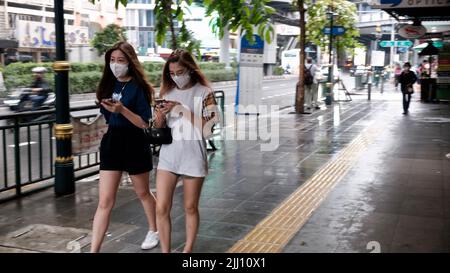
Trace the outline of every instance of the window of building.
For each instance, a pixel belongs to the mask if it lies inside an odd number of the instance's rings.
[[[154,24],[154,17],[153,10],[147,10],[146,12],[146,16],[147,22],[146,26],[153,26]]]
[[[145,10],[139,10],[139,26],[143,26],[147,25],[145,24],[145,20],[146,18],[145,17],[146,13],[145,15]]]
[[[155,46],[155,38],[154,33],[153,31],[149,31],[148,33],[147,31],[148,38],[148,42],[147,47],[150,48],[154,48]]]

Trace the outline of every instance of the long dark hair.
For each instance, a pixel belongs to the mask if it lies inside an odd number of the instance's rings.
[[[171,90],[177,86],[170,76],[170,72],[169,67],[170,63],[178,63],[189,70],[191,74],[190,81],[191,85],[196,85],[194,84],[199,83],[204,86],[210,87],[208,80],[202,72],[192,56],[189,52],[182,49],[177,49],[171,53],[163,69],[162,80],[161,85],[160,92],[159,96],[162,97]]]
[[[129,63],[128,68],[128,74],[137,85],[142,89],[147,92],[147,96],[150,104],[152,104],[154,96],[154,89],[147,79],[143,68],[138,59],[134,49],[130,44],[124,41],[122,41],[117,43],[112,47],[105,53],[105,64],[102,77],[96,91],[96,97],[98,102],[106,98],[110,98],[112,95],[115,83],[115,77],[110,68],[110,60],[112,52],[116,50],[120,50],[126,57]]]

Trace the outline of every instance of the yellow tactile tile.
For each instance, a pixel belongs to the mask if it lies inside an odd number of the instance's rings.
[[[333,187],[344,177],[361,154],[370,144],[382,128],[370,128],[359,135],[338,154],[328,162],[320,169],[307,181],[288,197],[252,230],[247,235],[228,250],[229,253],[242,253],[240,252],[258,253],[262,252],[269,253],[281,252],[290,239],[294,236],[307,221],[314,211],[326,197]]]

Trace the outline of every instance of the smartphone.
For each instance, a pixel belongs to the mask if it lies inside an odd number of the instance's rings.
[[[167,101],[164,99],[155,99],[155,102],[157,106],[163,106],[163,103],[164,105]]]

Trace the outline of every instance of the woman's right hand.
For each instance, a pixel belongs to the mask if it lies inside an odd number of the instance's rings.
[[[165,114],[161,111],[160,107],[155,107],[155,115],[154,126],[157,128],[161,128],[165,126],[165,123],[166,119]]]

